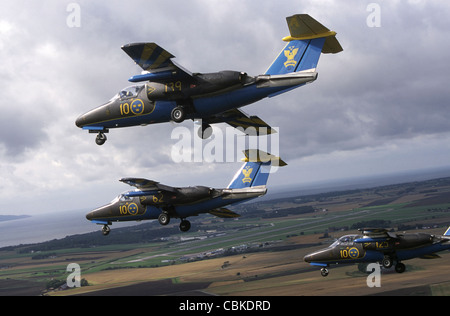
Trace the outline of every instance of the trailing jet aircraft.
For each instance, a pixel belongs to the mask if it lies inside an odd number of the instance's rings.
[[[86,215],[87,219],[94,223],[103,225],[102,231],[104,235],[108,235],[110,231],[109,225],[117,221],[136,221],[152,219],[157,219],[161,225],[168,225],[171,218],[181,218],[180,230],[184,232],[189,230],[191,225],[186,218],[190,216],[196,216],[202,213],[208,213],[223,218],[232,218],[241,216],[223,206],[241,202],[261,196],[266,193],[266,185],[271,168],[286,165],[280,158],[259,150],[245,150],[245,163],[236,174],[226,189],[216,189],[204,186],[184,187],[179,188],[163,185],[158,182],[139,178],[124,178],[119,180],[137,188],[121,194],[108,204],[92,211]]]
[[[132,58],[143,70],[142,74],[132,76],[129,81],[138,84],[125,88],[105,104],[82,115],[75,120],[77,126],[92,133],[97,133],[96,142],[99,146],[105,143],[109,129],[175,121],[179,123],[187,119],[202,121],[198,136],[208,138],[212,131],[210,124],[225,122],[234,127],[242,127],[248,135],[270,134],[275,131],[257,116],[249,116],[243,112],[239,108],[267,97],[272,97],[314,81],[317,77],[316,67],[321,53],[337,53],[343,50],[336,38],[336,34],[305,13],[287,17],[290,36],[282,39],[288,43],[264,74],[253,77],[242,71],[222,71],[214,73],[192,73],[173,62],[173,55],[155,43],[135,43],[124,45],[121,49]]]
[[[440,257],[435,253],[446,250],[450,250],[450,226],[442,236],[437,236],[425,233],[394,234],[384,229],[360,229],[363,233],[363,235],[352,234],[343,236],[327,248],[316,251],[305,256],[304,260],[312,265],[318,266],[322,267],[321,272],[322,276],[328,276],[328,271],[327,267],[332,264],[346,264],[364,262],[370,263],[375,262],[381,262],[383,267],[388,268],[395,264],[395,271],[402,274],[406,268],[401,261],[419,257],[426,259],[431,259]]]

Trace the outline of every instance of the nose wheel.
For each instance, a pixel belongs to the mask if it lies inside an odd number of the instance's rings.
[[[105,134],[101,132],[100,131],[96,137],[95,141],[97,145],[102,145],[106,142],[107,138]]]
[[[104,225],[102,228],[102,233],[105,237],[106,236],[110,233],[110,229],[108,225]]]
[[[328,276],[329,272],[327,268],[326,269],[325,267],[321,269],[321,275],[324,277]]]

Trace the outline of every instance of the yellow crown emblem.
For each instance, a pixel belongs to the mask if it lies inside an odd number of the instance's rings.
[[[243,180],[241,181],[244,183],[250,183],[252,181],[252,177],[251,179],[250,176],[253,170],[253,168],[251,168],[248,166],[242,170],[242,172],[244,176]]]
[[[297,48],[294,49],[294,47],[289,47],[289,49],[284,51],[285,56],[287,57],[287,61],[284,64],[286,68],[290,66],[294,67],[297,63],[294,59],[299,49]]]

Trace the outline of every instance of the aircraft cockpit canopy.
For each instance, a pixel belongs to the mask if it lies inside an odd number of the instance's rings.
[[[122,202],[127,201],[133,200],[132,199],[132,198],[126,195],[125,192],[120,194],[111,201],[110,204],[114,204],[120,201]]]
[[[333,243],[330,247],[332,248],[338,245],[345,245],[352,244],[354,240],[360,238],[361,236],[355,234],[353,235],[345,235],[341,237]]]
[[[144,85],[132,85],[134,86],[130,86],[123,89],[110,100],[110,101],[114,101],[118,99],[124,99],[137,97],[140,92],[144,87]]]

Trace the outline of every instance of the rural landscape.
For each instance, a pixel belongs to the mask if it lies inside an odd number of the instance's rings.
[[[233,207],[233,211],[242,215],[236,219],[222,219],[209,215],[202,215],[192,220],[191,232],[179,233],[177,222],[163,228],[155,221],[142,223],[135,226],[120,228],[120,224],[114,226],[109,236],[103,236],[100,231],[72,236],[41,243],[0,248],[0,295],[46,295],[53,296],[88,295],[199,295],[242,296],[390,295],[450,295],[450,276],[447,269],[450,259],[450,252],[439,253],[440,258],[431,260],[417,259],[406,261],[406,272],[402,274],[382,269],[381,287],[369,288],[366,283],[368,273],[359,265],[337,266],[330,269],[330,275],[325,278],[320,275],[319,269],[304,262],[302,257],[309,252],[325,247],[342,235],[358,232],[359,227],[381,227],[403,232],[420,230],[440,235],[450,226],[450,177],[431,180],[308,195],[294,195],[283,199],[259,200]],[[81,287],[68,287],[66,281],[70,273],[67,268],[70,263],[76,263],[81,269]]]

